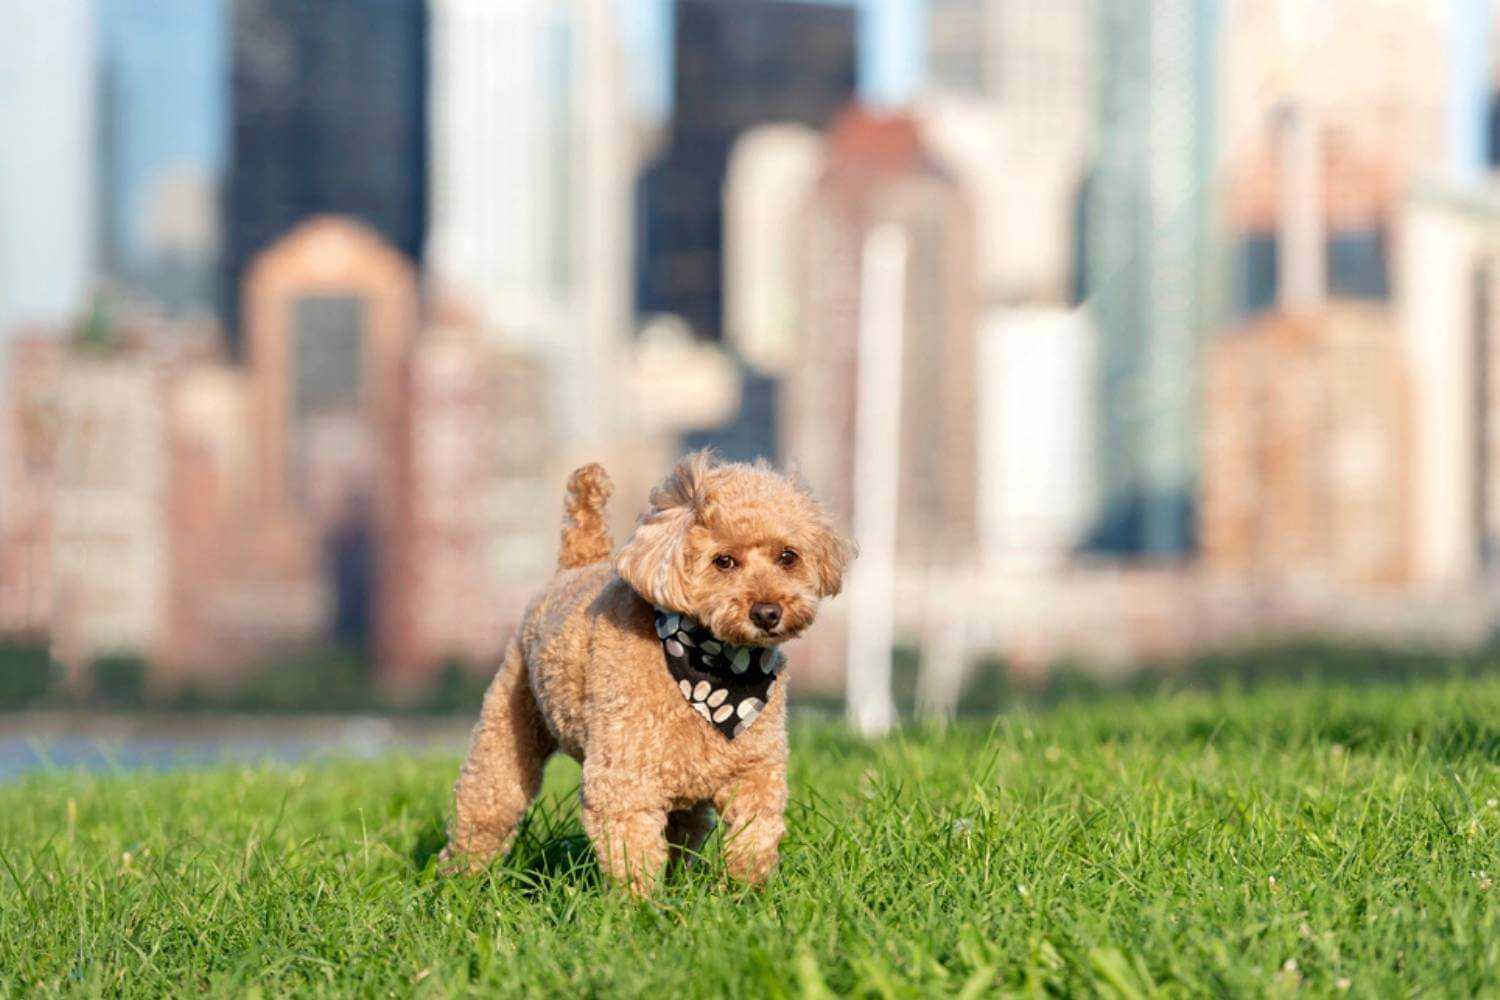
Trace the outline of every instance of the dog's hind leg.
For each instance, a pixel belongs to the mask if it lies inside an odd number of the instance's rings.
[[[476,870],[509,847],[519,820],[539,789],[543,767],[555,744],[546,728],[528,682],[526,666],[518,643],[514,638],[508,647],[501,668],[488,689],[455,790],[456,811],[448,845],[441,857],[447,869]]]
[[[669,865],[679,863],[690,864],[695,854],[699,852],[716,824],[716,816],[711,802],[703,801],[688,809],[668,812],[666,835],[669,851]]]

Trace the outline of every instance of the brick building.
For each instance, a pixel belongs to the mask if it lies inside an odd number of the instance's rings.
[[[904,565],[950,564],[973,558],[976,535],[975,297],[970,208],[955,180],[937,165],[921,143],[915,121],[905,116],[879,117],[855,110],[841,117],[829,134],[827,164],[802,220],[799,312],[802,324],[798,364],[792,369],[785,393],[783,452],[795,456],[811,484],[842,518],[849,518],[854,508],[852,454],[861,307],[864,298],[863,251],[872,231],[888,225],[903,234],[908,250],[902,301],[903,349],[897,559]]]
[[[1203,480],[1200,533],[1204,566],[1210,573],[1246,579],[1360,587],[1396,587],[1410,579],[1409,421],[1407,376],[1397,331],[1383,311],[1373,306],[1337,302],[1302,314],[1274,313],[1212,346],[1207,357],[1205,377]]]
[[[416,275],[408,259],[362,224],[335,217],[318,217],[300,225],[250,264],[242,296],[251,393],[251,419],[255,432],[253,472],[259,516],[308,532],[318,550],[332,608],[330,636],[344,645],[377,651],[404,627],[399,592],[406,521],[402,488],[405,369],[420,323]]]
[[[535,586],[549,575],[555,559],[554,540],[560,502],[549,449],[547,401],[550,383],[540,358],[508,353],[469,328],[439,327],[426,331],[411,353],[404,406],[405,443],[402,479],[401,575],[392,585],[391,607],[399,616],[393,627],[383,630],[382,663],[397,685],[414,683],[447,659],[484,664],[498,656],[507,633],[516,626]]]
[[[45,632],[50,622],[52,575],[52,503],[57,427],[57,394],[64,349],[58,337],[37,331],[13,339],[6,374],[5,408],[0,413],[0,443],[3,447],[4,496],[0,508],[0,632],[32,634]]]

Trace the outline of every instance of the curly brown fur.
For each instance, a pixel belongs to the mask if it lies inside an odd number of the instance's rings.
[[[558,563],[561,568],[577,568],[608,559],[614,544],[604,517],[604,507],[613,492],[613,484],[602,466],[593,462],[574,471],[568,480],[564,522]]]
[[[610,565],[602,512],[610,481],[599,466],[587,466],[572,475],[559,572],[530,606],[488,693],[456,789],[456,814],[445,858],[450,867],[477,869],[508,847],[518,821],[537,789],[545,759],[558,748],[582,762],[582,819],[606,874],[640,894],[651,891],[672,852],[695,849],[711,831],[715,809],[727,824],[726,861],[732,876],[757,884],[775,867],[786,802],[785,683],[777,683],[761,716],[735,740],[726,740],[685,702],[666,668],[651,605],[692,615],[727,642],[771,646],[793,638],[813,623],[819,599],[837,594],[852,549],[802,483],[764,465],[722,464],[705,451],[686,457],[651,495],[650,508]],[[773,603],[782,609],[780,621],[766,628],[751,621],[750,608]],[[589,565],[576,560],[598,554]]]

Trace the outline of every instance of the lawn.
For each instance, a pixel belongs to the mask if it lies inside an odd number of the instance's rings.
[[[603,886],[575,816],[576,767],[557,763],[513,856],[484,877],[444,880],[433,869],[458,759],[413,757],[152,774],[40,774],[0,787],[0,993],[287,993],[816,996],[990,995],[1007,991],[1079,995],[1228,994],[1468,995],[1500,992],[1500,857],[1500,680],[1489,678],[1372,686],[1280,685],[1247,694],[1164,694],[1011,710],[992,721],[862,743],[832,724],[805,718],[794,727],[793,803],[780,871],[760,893],[725,885],[715,848],[645,905]]]

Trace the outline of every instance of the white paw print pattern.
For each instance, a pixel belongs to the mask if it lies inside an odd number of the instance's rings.
[[[764,707],[764,702],[752,697],[740,703],[736,711],[739,720],[733,729],[733,735],[738,736],[758,717]]]
[[[767,702],[771,685],[784,667],[785,660],[777,649],[723,643],[691,616],[658,610],[654,628],[662,643],[668,667],[680,692],[691,708],[729,739],[737,737],[761,715]]]
[[[679,682],[679,688],[695,710],[711,722],[721,723],[737,712],[743,720],[745,705],[757,700],[753,698],[735,705],[727,702],[730,692],[725,688],[715,688],[707,681],[701,681],[695,686],[691,686],[686,679]]]

